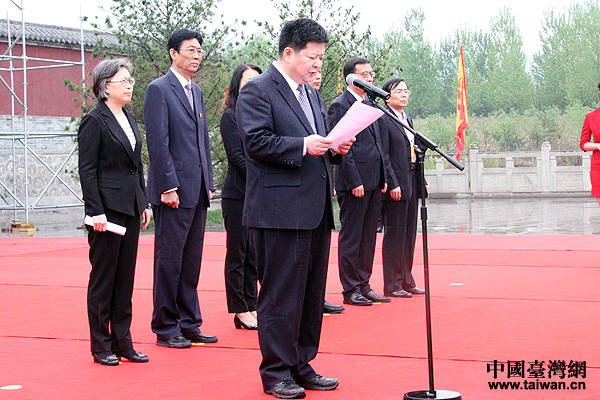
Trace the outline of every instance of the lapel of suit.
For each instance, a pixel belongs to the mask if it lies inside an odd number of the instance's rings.
[[[136,122],[132,114],[128,112],[125,112],[134,133],[136,139],[136,143],[135,148],[133,152],[134,158],[134,162],[136,166],[139,165],[141,158],[142,140],[143,140],[140,133]]]
[[[99,109],[105,117],[105,121],[108,127],[109,132],[121,143],[125,151],[132,161],[135,162],[134,152],[128,137],[127,136],[121,126],[112,112],[103,101],[98,103],[98,107]],[[141,137],[136,136],[136,150],[139,143],[141,146]],[[135,125],[130,123],[132,127]]]
[[[200,112],[202,109],[203,104],[201,104],[201,100],[200,89],[197,84],[193,83],[191,85],[192,89],[194,105],[194,117],[197,121],[200,119],[206,117],[200,114]]]
[[[306,135],[312,134],[312,128],[298,100],[287,81],[275,67],[272,64],[269,68],[272,77],[277,86],[278,91],[294,112],[307,130]]]
[[[410,141],[404,127],[394,119],[392,119],[393,123],[394,124],[400,129],[403,134],[402,136],[410,146]],[[412,120],[407,115],[408,126],[412,127]],[[389,107],[387,107],[390,112],[397,117],[396,113],[393,109],[388,106]]]
[[[192,90],[194,102],[194,115],[196,123],[196,127],[198,146],[200,150],[201,160],[204,166],[206,162],[205,154],[211,150],[205,149],[204,146],[205,140],[204,135],[207,134],[205,127],[205,122],[206,115],[203,115],[202,111],[206,112],[204,109],[203,98],[201,94],[201,90],[196,84],[192,83]]]
[[[324,118],[321,109],[321,104],[320,104],[318,91],[310,85],[305,85],[305,87],[311,108],[313,112],[313,116],[318,135],[325,136],[327,135]],[[316,117],[321,115],[321,118]]]
[[[344,98],[345,100],[348,104],[348,108],[350,108],[354,103],[354,102],[358,101],[353,94],[349,92],[349,89],[346,89],[343,93]]]
[[[194,111],[192,110],[191,105],[180,82],[170,69],[167,74],[169,81],[176,96],[182,104],[189,114],[192,119],[196,120]],[[193,89],[194,85],[192,85],[192,93]],[[195,98],[194,101],[195,104]]]

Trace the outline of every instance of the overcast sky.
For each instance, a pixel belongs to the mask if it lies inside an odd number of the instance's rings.
[[[485,2],[472,0],[464,1],[421,0],[416,2],[400,1],[383,1],[372,3],[368,0],[345,0],[338,3],[345,6],[354,5],[354,10],[361,13],[358,29],[363,29],[369,24],[376,36],[381,37],[386,30],[393,26],[400,27],[408,11],[415,6],[424,10],[425,18],[424,32],[431,44],[439,44],[441,38],[453,33],[457,28],[481,29],[489,32],[490,18],[497,15],[503,6],[508,6],[515,17],[517,25],[521,32],[524,44],[524,51],[530,54],[540,51],[539,33],[544,12],[553,9],[561,14],[573,3],[582,3],[584,0],[547,0],[543,1],[519,0],[502,0]],[[104,16],[98,6],[110,7],[112,0],[60,0],[56,1],[46,0],[0,0],[2,5],[0,15],[1,19],[21,20],[21,12],[17,6],[23,5],[25,21],[75,27],[79,27],[79,16]],[[229,23],[236,19],[245,19],[250,22],[256,19],[277,22],[277,15],[271,0],[221,0],[217,12],[223,14],[225,21]]]

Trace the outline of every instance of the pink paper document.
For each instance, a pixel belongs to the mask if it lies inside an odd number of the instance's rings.
[[[381,110],[367,105],[357,101],[352,105],[331,131],[327,137],[333,140],[333,142],[329,148],[336,148],[342,143],[352,138],[371,124],[384,114]]]

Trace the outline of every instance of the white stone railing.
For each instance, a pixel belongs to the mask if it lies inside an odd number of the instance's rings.
[[[544,142],[540,152],[479,153],[477,146],[472,144],[467,155],[463,155],[461,161],[465,167],[464,171],[459,171],[447,163],[438,155],[434,153],[429,153],[426,158],[435,160],[435,169],[426,169],[426,177],[432,195],[510,196],[517,195],[562,195],[589,194],[591,187],[589,174],[590,168],[591,152],[578,151],[552,151],[549,142]],[[557,166],[557,157],[581,157],[581,166]],[[500,160],[501,167],[493,167],[485,166],[493,163],[492,159]],[[530,166],[518,166],[521,159],[528,159]]]

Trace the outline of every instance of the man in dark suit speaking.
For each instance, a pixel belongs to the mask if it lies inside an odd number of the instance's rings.
[[[207,212],[213,189],[212,166],[207,123],[202,90],[190,78],[198,69],[202,56],[202,38],[199,33],[186,29],[181,29],[174,32],[168,40],[168,50],[172,64],[166,75],[155,80],[148,86],[145,97],[145,118],[146,134],[149,156],[148,196],[152,206],[156,227],[155,240],[152,331],[157,335],[157,345],[173,348],[190,348],[192,342],[211,343],[218,341],[216,337],[202,334],[199,329],[202,321],[197,293]]]
[[[247,157],[247,181],[243,223],[249,227],[250,245],[255,253],[261,287],[257,306],[259,342],[263,358],[260,369],[264,391],[279,398],[303,398],[306,390],[331,390],[337,387],[339,380],[318,375],[308,363],[317,355],[322,323],[325,285],[333,220],[331,162],[339,162],[340,154],[347,153],[352,143],[347,142],[334,149],[329,148],[333,140],[325,138],[325,116],[320,106],[318,92],[307,84],[321,68],[328,36],[325,30],[316,22],[305,18],[284,23],[279,40],[279,57],[265,73],[249,81],[242,89],[237,104],[237,118]]]

